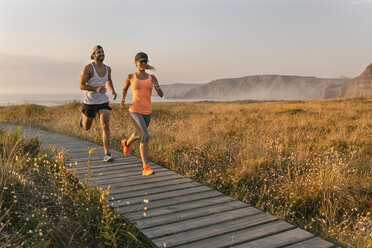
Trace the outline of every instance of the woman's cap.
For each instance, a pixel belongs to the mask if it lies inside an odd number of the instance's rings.
[[[144,61],[148,61],[148,55],[146,53],[140,52],[138,53],[137,53],[135,57],[135,61],[139,61],[140,62]]]
[[[98,49],[102,49],[102,46],[98,45],[97,45],[93,47],[91,51],[91,57],[89,57],[93,60],[94,59],[93,55]]]

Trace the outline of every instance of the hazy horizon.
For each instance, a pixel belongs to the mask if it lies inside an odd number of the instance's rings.
[[[95,44],[103,45],[106,55],[105,63],[112,67],[112,77],[116,90],[120,95],[126,75],[135,71],[133,60],[135,54],[140,50],[149,54],[150,63],[158,69],[155,73],[161,84],[189,83],[206,83],[218,79],[268,74],[273,75],[286,75],[311,76],[323,78],[356,77],[372,62],[372,51],[370,47],[372,39],[372,31],[369,26],[372,21],[372,0],[327,0],[323,1],[289,0],[191,0],[127,1],[111,0],[102,4],[95,0],[78,2],[70,0],[59,2],[40,0],[31,1],[23,0],[4,0],[0,12],[0,30],[4,35],[0,49],[1,93],[23,93],[27,94],[50,93],[80,93],[78,85],[82,68],[90,62],[90,50]]]

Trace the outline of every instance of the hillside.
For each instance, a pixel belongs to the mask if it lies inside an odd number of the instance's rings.
[[[165,93],[166,91],[166,97],[169,98],[182,98],[184,97],[183,94],[188,91],[198,87],[202,86],[202,84],[171,84],[167,85],[161,85],[162,88]],[[153,94],[156,94],[155,90],[154,92],[153,90]]]
[[[167,85],[164,89],[166,98],[191,99],[200,100],[242,100],[246,99],[261,100],[299,100],[322,99],[345,97],[349,97],[372,96],[372,65],[371,63],[359,77],[353,79],[345,78],[322,78],[298,76],[268,75],[259,75],[236,78],[218,79],[206,84],[196,85],[187,85],[179,84]]]
[[[345,89],[345,97],[357,97],[368,96],[372,96],[372,64],[370,64],[359,77],[355,79],[355,80],[349,87]]]
[[[228,100],[254,99],[255,100],[294,100],[317,99],[334,97],[335,93],[335,89],[350,83],[350,79],[321,79],[313,77],[287,76],[275,75],[261,75],[257,76],[250,76],[232,79],[220,79],[190,90],[183,94],[183,98],[188,99]]]

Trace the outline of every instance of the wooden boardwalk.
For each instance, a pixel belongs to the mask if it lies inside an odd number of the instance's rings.
[[[307,247],[311,248],[320,247],[334,247],[333,244],[316,237],[312,234],[283,221],[272,215],[267,214],[244,203],[233,199],[192,180],[181,176],[172,171],[159,166],[153,163],[149,163],[156,173],[148,177],[142,176],[142,167],[140,159],[132,156],[124,157],[122,153],[111,151],[111,155],[116,159],[111,163],[103,163],[103,147],[92,143],[63,135],[30,128],[23,126],[22,135],[29,138],[38,136],[44,149],[48,149],[52,146],[67,149],[71,161],[65,166],[71,170],[70,164],[77,161],[77,177],[84,177],[87,172],[88,152],[90,148],[96,148],[91,157],[91,178],[89,184],[104,187],[111,186],[109,198],[109,204],[117,208],[120,213],[137,224],[142,233],[152,241],[155,247],[199,247],[206,248],[229,247]],[[0,124],[0,128],[15,130],[17,126]]]

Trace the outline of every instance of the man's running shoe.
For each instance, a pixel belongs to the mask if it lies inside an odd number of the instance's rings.
[[[130,154],[130,152],[131,148],[126,145],[127,140],[123,139],[122,141],[121,139],[121,143],[123,148],[123,152],[125,156],[129,156]]]
[[[103,161],[106,162],[112,162],[114,159],[109,155],[111,154],[106,154],[104,157]]]
[[[142,171],[143,176],[148,176],[154,173],[154,171],[148,166],[150,165],[145,165],[147,166],[143,169],[143,173]]]
[[[82,129],[83,127],[82,123],[84,114],[82,114],[79,120],[79,125]]]

